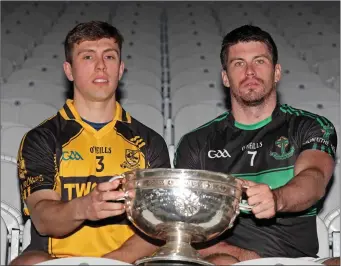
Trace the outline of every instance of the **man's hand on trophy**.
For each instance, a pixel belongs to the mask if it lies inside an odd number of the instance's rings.
[[[276,206],[276,198],[269,185],[261,183],[257,183],[252,181],[243,179],[242,181],[242,185],[245,189],[245,192],[248,198],[247,199],[248,204],[252,207],[252,212],[256,218],[261,219],[268,219],[274,217],[277,211]]]
[[[124,204],[116,201],[124,197],[124,191],[118,191],[117,189],[120,184],[120,180],[115,180],[111,182],[106,182],[100,183],[87,195],[84,198],[86,202],[85,207],[85,216],[87,220],[95,221],[113,216],[122,215],[125,211]]]

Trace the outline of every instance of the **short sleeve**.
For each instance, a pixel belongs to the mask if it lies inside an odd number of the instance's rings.
[[[301,133],[305,136],[302,141],[302,151],[310,149],[323,151],[327,153],[335,159],[336,152],[337,146],[337,136],[335,128],[333,124],[326,118],[318,115],[315,119],[311,119],[308,126],[306,127],[306,131]]]
[[[149,165],[147,166],[150,168],[171,168],[169,154],[167,146],[164,140],[160,135],[155,135],[152,139],[151,143],[149,147],[147,155]]]
[[[177,147],[174,158],[174,166],[175,168],[188,169],[201,169],[199,155],[200,157],[199,148],[199,147],[190,143],[188,135],[184,135],[181,139]]]
[[[22,139],[18,153],[18,175],[22,200],[25,201],[28,196],[36,191],[44,189],[53,189],[55,185],[55,178],[57,174],[57,170],[55,150],[55,145],[56,145],[54,136],[46,129],[33,129],[26,134]]]

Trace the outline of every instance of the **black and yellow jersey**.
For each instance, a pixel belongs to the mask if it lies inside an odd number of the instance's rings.
[[[165,142],[161,136],[151,129],[134,119],[116,102],[115,118],[98,131],[83,121],[75,109],[71,100],[67,100],[63,108],[55,115],[30,131],[23,137],[18,154],[18,174],[23,205],[26,198],[36,191],[43,189],[52,189],[61,195],[61,200],[66,202],[78,197],[86,195],[100,182],[108,181],[111,177],[133,169],[156,168],[169,168],[170,164],[168,150]],[[125,214],[94,222],[86,220],[83,225],[73,233],[63,238],[57,238],[39,235],[33,225],[31,231],[31,243],[28,250],[43,250],[56,257],[73,256],[92,256],[97,257],[119,248],[133,233]],[[23,207],[24,216],[29,217],[28,209]]]
[[[175,156],[174,164],[176,168],[201,169],[227,173],[234,176],[260,183],[266,183],[273,189],[283,186],[294,177],[294,164],[300,153],[308,149],[319,150],[327,153],[334,159],[337,142],[337,138],[335,128],[327,118],[286,105],[278,104],[270,117],[258,123],[251,125],[246,125],[236,122],[232,114],[228,111],[215,119],[185,135],[180,141]],[[316,205],[300,213],[278,213],[274,219],[255,219],[253,215],[248,213],[241,213],[234,228],[229,231],[226,241],[233,245],[254,251],[263,257],[273,256],[282,257],[294,257],[315,256],[318,250],[318,244],[316,228],[316,214],[317,210]]]

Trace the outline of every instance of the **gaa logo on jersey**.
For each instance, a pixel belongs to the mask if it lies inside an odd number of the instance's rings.
[[[225,149],[221,150],[209,150],[208,153],[208,157],[212,159],[220,158],[224,158],[231,157],[231,156],[227,150]]]
[[[83,160],[83,159],[79,152],[75,151],[64,151],[62,154],[62,160],[66,161],[70,160],[74,160],[78,161],[79,160]]]

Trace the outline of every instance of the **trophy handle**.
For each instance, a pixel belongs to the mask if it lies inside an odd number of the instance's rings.
[[[126,176],[124,174],[120,174],[122,175],[118,175],[113,177],[108,181],[111,182],[112,182],[118,179],[122,179]],[[123,197],[115,200],[116,201],[124,201],[126,200],[128,196],[127,191],[126,191]]]
[[[243,201],[243,198],[239,204],[239,209],[245,211],[251,211],[253,207],[254,206],[249,206],[251,205],[247,204],[247,200],[244,199]],[[244,193],[246,189],[250,187],[246,185],[242,185],[242,189]]]

